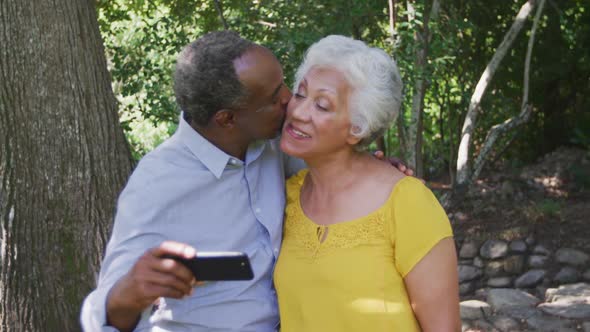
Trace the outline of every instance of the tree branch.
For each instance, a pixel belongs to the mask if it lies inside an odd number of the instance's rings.
[[[228,30],[229,28],[228,24],[223,15],[223,12],[221,4],[219,0],[215,0],[214,3],[219,15],[220,19],[221,20],[225,30]]]
[[[510,118],[503,123],[493,126],[490,130],[484,142],[484,144],[475,162],[474,170],[472,175],[470,181],[475,181],[480,174],[486,162],[487,156],[493,147],[497,139],[504,133],[528,121],[530,117],[532,107],[528,103],[529,87],[530,65],[536,30],[538,26],[539,19],[544,6],[545,0],[540,0],[540,2],[536,12],[528,43],[525,61],[523,97],[521,107],[521,112],[518,116]]]
[[[480,104],[483,96],[500,63],[513,43],[525,22],[535,4],[535,0],[529,0],[522,6],[511,27],[500,44],[477,84],[474,92],[471,98],[467,114],[463,125],[457,159],[457,185],[463,185],[467,184],[470,178],[468,163],[471,138],[480,108]]]

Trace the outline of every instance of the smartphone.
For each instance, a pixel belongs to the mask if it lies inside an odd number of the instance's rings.
[[[164,258],[170,258],[180,262],[191,270],[197,281],[223,281],[250,280],[254,277],[248,256],[242,252],[228,251],[230,252],[197,252],[196,258],[188,259],[172,256],[164,256]]]

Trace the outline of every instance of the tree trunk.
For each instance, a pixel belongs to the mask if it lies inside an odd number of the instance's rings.
[[[423,166],[423,143],[423,124],[424,102],[427,86],[426,76],[427,68],[427,59],[429,50],[430,38],[429,22],[430,18],[436,18],[440,5],[438,0],[433,0],[430,13],[424,15],[421,29],[417,27],[414,33],[414,40],[417,45],[415,63],[416,79],[414,85],[414,92],[412,100],[412,108],[410,125],[409,125],[407,138],[409,159],[408,161],[411,168],[415,169],[417,177],[424,177]],[[415,10],[412,6],[412,2],[408,0],[408,5],[409,21],[415,19]]]
[[[468,162],[471,156],[469,151],[470,147],[472,133],[475,127],[477,117],[480,111],[480,107],[481,101],[486,90],[501,62],[508,51],[525,23],[535,4],[535,0],[529,0],[522,6],[513,23],[484,71],[477,84],[474,92],[471,98],[467,114],[463,125],[460,144],[457,156],[457,174],[455,187],[462,187],[467,186],[471,177],[471,173]]]
[[[471,182],[475,181],[479,176],[486,162],[487,157],[494,145],[497,139],[503,134],[528,121],[531,115],[532,107],[528,105],[530,80],[530,65],[533,47],[535,39],[535,35],[540,17],[546,0],[539,0],[536,13],[533,22],[533,26],[530,33],[525,60],[525,65],[523,85],[523,97],[521,103],[521,110],[520,114],[505,121],[504,123],[495,125],[491,128],[475,161],[470,181]]]
[[[0,331],[79,331],[78,317],[82,299],[93,287],[114,211],[115,200],[132,167],[129,149],[118,121],[116,101],[112,92],[97,20],[94,1],[40,1],[4,0],[0,3],[0,140]]]

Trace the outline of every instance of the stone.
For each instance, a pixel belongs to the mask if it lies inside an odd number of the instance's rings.
[[[578,283],[574,284],[563,285],[556,288],[548,289],[545,296],[546,303],[539,305],[539,307],[542,311],[555,316],[572,319],[590,319],[590,285],[586,283]]]
[[[458,264],[461,265],[473,265],[473,259],[459,259]]]
[[[519,277],[515,281],[515,287],[520,288],[530,288],[535,286],[542,282],[543,278],[545,277],[546,271],[541,269],[534,269],[528,271]]]
[[[501,331],[516,331],[520,330],[520,327],[517,321],[512,318],[504,316],[497,316],[492,319],[492,323],[495,327]]]
[[[581,251],[575,249],[567,248],[560,248],[555,254],[556,260],[560,263],[572,265],[577,266],[582,266],[586,264],[590,259],[589,255]]]
[[[545,298],[546,290],[547,292],[548,287],[542,285],[538,285],[540,286],[535,287],[535,291],[533,294],[542,299],[543,298]]]
[[[496,332],[500,332],[492,325],[484,320],[476,320],[474,323],[474,327],[476,328],[473,332],[477,331]]]
[[[504,260],[504,263],[503,270],[509,274],[515,275],[520,274],[524,271],[525,260],[523,256],[519,255],[515,255],[509,257]]]
[[[491,261],[486,264],[485,272],[485,276],[486,275],[490,277],[495,277],[500,276],[502,275],[504,271],[503,269],[504,265],[503,261]]]
[[[461,283],[465,281],[469,281],[481,277],[482,273],[481,269],[472,266],[466,265],[459,265],[458,268],[459,282]]]
[[[476,290],[475,290],[474,294],[476,298],[481,299],[485,299],[487,296],[487,292],[489,291],[485,288],[480,288]]]
[[[471,326],[470,322],[461,322],[461,330],[462,332],[466,332],[470,331],[471,327]]]
[[[459,285],[459,294],[462,295],[462,296],[471,294],[473,291],[474,286],[472,282],[464,282]]]
[[[543,314],[544,313],[540,310],[536,308],[532,307],[526,307],[512,306],[514,307],[509,307],[502,310],[502,312],[511,317],[518,320],[522,321],[535,316],[539,316]]]
[[[585,281],[589,281],[590,283],[590,269],[587,269],[583,274],[583,278]],[[475,265],[475,260],[474,263]]]
[[[529,246],[535,245],[536,241],[533,235],[529,235],[525,240],[525,243]]]
[[[459,254],[460,259],[461,258],[472,258],[476,257],[479,251],[479,249],[476,243],[472,241],[465,241],[461,247]]]
[[[558,318],[550,317],[540,315],[536,315],[526,319],[527,325],[532,328],[536,331],[545,331],[549,332],[558,331],[562,331],[566,328],[571,327],[571,322],[563,320]]]
[[[539,299],[523,291],[515,289],[503,288],[499,288],[497,289],[490,289],[487,293],[487,301],[493,308],[497,310],[501,310],[506,308],[517,307],[533,307],[541,301]]]
[[[551,252],[545,246],[538,244],[540,245],[536,245],[533,249],[533,253],[536,254],[547,256],[550,255]]]
[[[480,249],[480,254],[483,258],[492,259],[500,258],[505,257],[508,252],[508,246],[506,242],[499,240],[487,240]]]
[[[563,285],[556,288],[551,288],[547,290],[545,297],[545,302],[551,302],[571,298],[578,298],[580,297],[590,299],[590,285],[587,283],[575,283],[577,284]]]
[[[485,302],[476,300],[467,300],[469,301],[464,301],[460,303],[460,315],[462,319],[474,320],[484,318],[490,316],[492,312],[491,308],[489,304]]]
[[[573,303],[567,300],[562,300],[549,303],[544,303],[539,305],[539,309],[546,313],[563,318],[572,319],[579,319],[590,320],[590,303]]]
[[[553,279],[555,283],[562,284],[566,284],[573,283],[577,282],[580,278],[580,274],[579,271],[574,268],[569,266],[564,266],[566,267],[561,268],[557,274],[555,275]]]
[[[487,280],[487,286],[495,288],[505,288],[511,286],[512,282],[512,278],[510,277],[494,277]]]
[[[509,246],[510,252],[515,253],[525,253],[527,250],[527,245],[525,241],[523,240],[514,240],[510,242]]]
[[[547,256],[537,255],[531,255],[530,257],[529,255],[528,263],[529,267],[534,268],[541,268],[545,266],[549,258]]]
[[[482,268],[484,267],[484,261],[478,256],[473,259],[473,264],[475,267]],[[590,271],[589,269],[589,273],[590,275]]]

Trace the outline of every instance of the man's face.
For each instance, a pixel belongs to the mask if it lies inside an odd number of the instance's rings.
[[[275,56],[266,48],[256,46],[249,50],[239,58],[233,61],[239,79],[249,94],[244,106],[235,115],[236,124],[247,139],[255,140],[260,139],[268,139],[276,137],[280,132],[285,115],[286,109],[291,93],[284,83],[282,68]]]

